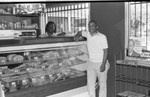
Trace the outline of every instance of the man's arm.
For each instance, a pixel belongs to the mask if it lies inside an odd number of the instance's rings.
[[[104,51],[104,52],[102,64],[100,68],[100,72],[106,71],[105,70],[107,60],[108,52],[108,48],[102,50]]]
[[[87,37],[86,34],[88,32],[83,31],[79,31],[74,37],[74,39],[75,41],[82,40],[82,39]]]
[[[74,36],[74,40],[77,41],[83,38],[82,33],[82,31],[80,31]]]

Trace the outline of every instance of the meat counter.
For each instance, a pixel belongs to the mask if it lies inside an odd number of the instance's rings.
[[[81,41],[79,42],[75,42],[55,43],[37,44],[29,45],[11,46],[5,47],[1,47],[0,50],[0,78],[4,92],[6,97],[43,97],[72,89],[80,87],[86,85],[86,67],[88,56],[87,50],[86,47],[86,42],[85,41]]]

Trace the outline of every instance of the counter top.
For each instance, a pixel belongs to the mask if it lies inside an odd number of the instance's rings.
[[[0,40],[0,47],[4,47],[15,46],[30,45],[35,44],[41,44],[54,43],[58,43],[71,42],[75,42],[74,39],[74,37],[48,37],[44,38],[24,38],[15,40],[15,39],[4,40]],[[79,41],[84,41],[87,39],[85,38],[82,39],[82,40]]]

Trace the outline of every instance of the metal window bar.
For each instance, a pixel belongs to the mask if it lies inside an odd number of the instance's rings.
[[[141,5],[140,3],[140,20],[141,22],[140,22],[142,26],[142,3]],[[142,32],[142,31],[142,27],[140,27],[140,33],[141,31]],[[142,37],[142,34],[143,33],[141,33],[141,35]]]
[[[148,25],[147,26],[148,22],[148,4],[146,2],[146,23],[145,21],[146,25],[146,46],[148,46],[148,40],[147,42],[148,38],[148,29],[147,31]]]
[[[136,23],[136,3],[134,7],[135,7],[134,10],[135,8],[135,23]],[[135,26],[135,38],[137,36],[136,29],[136,24]]]
[[[150,31],[150,26],[149,28],[150,22],[150,17],[149,19],[150,13],[149,15],[150,7],[150,2],[132,2],[128,4],[130,5],[129,12],[129,36],[130,38],[132,34],[134,37],[139,37],[139,36],[143,38],[144,38],[145,43],[143,44],[146,46],[144,50],[149,51],[150,51],[150,47],[148,47],[149,45],[150,44],[148,38],[149,40],[150,34],[149,35]],[[132,33],[132,29],[131,28],[136,21],[140,22],[139,23],[138,26],[139,32],[134,29],[134,33]],[[134,15],[132,14],[133,12],[134,14]],[[133,17],[134,19],[134,20],[132,19]],[[132,23],[133,21],[133,25]],[[130,16],[131,15],[133,16]],[[135,28],[135,25],[134,26]]]
[[[88,20],[90,19],[86,17],[90,15],[88,15],[89,13],[85,10],[89,10],[90,6],[89,8],[89,4],[85,3],[80,3],[70,4],[66,3],[66,5],[62,4],[64,5],[53,6],[49,8],[47,8],[48,10],[47,9],[46,14],[48,14],[48,19],[49,17],[48,21],[50,21],[50,20],[55,22],[59,26],[62,24],[63,24],[63,28],[64,31],[70,31],[74,33],[73,36],[76,32],[75,33],[75,29],[77,29],[76,31],[79,31],[77,27],[79,26],[79,23],[81,23],[81,26],[82,26],[83,21],[81,20],[84,18]],[[57,29],[57,31],[61,31],[60,30],[58,26]],[[80,26],[80,30],[85,30],[81,28],[83,27],[81,27]],[[68,16],[72,17],[69,20]],[[87,26],[88,25],[85,25],[85,29]],[[71,19],[73,21],[68,21]],[[75,26],[75,22],[77,22],[76,24]],[[62,21],[64,22],[61,22]]]

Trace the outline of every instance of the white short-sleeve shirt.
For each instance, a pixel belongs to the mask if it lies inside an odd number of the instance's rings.
[[[103,56],[104,52],[103,49],[107,49],[108,47],[107,39],[105,35],[101,33],[97,33],[96,35],[92,36],[91,36],[90,32],[82,31],[82,36],[86,37],[87,39],[87,45],[89,56],[89,61],[94,62],[102,62],[103,60]]]

